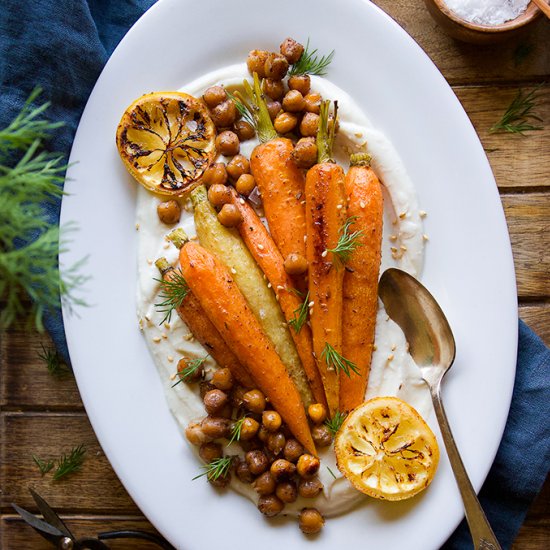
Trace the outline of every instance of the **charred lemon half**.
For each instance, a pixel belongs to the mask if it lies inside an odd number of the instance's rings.
[[[119,153],[127,169],[138,182],[151,191],[164,195],[180,195],[192,189],[215,157],[215,127],[204,104],[193,96],[179,92],[156,92],[141,96],[126,109],[118,126],[116,138]]]
[[[402,400],[392,397],[378,397],[370,400],[357,407],[346,418],[335,438],[335,449],[338,467],[348,480],[360,491],[374,498],[397,501],[409,498],[426,488],[433,479],[439,460],[439,448],[434,434],[416,410]]]

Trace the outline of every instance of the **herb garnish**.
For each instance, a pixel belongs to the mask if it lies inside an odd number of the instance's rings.
[[[336,247],[332,249],[328,249],[328,252],[331,252],[337,256],[341,263],[347,262],[353,252],[358,246],[362,246],[362,244],[359,240],[359,238],[363,233],[362,229],[350,233],[350,226],[354,223],[358,216],[352,216],[347,219],[339,230],[340,235]]]
[[[250,106],[245,105],[245,103],[241,95],[237,91],[237,94],[233,94],[226,89],[226,93],[230,100],[234,103],[237,110],[243,119],[255,128],[256,124],[254,119],[252,115]]]
[[[333,472],[330,468],[330,467],[327,466],[327,469],[334,479],[337,479],[336,475]]]
[[[309,308],[309,292],[307,292],[303,302],[294,312],[294,317],[288,321],[288,324],[294,329],[296,333],[299,333],[302,328],[307,320]]]
[[[45,461],[33,454],[32,457],[33,460],[38,467],[42,476],[43,476],[50,471],[54,466],[54,461],[52,460]]]
[[[194,480],[198,479],[204,476],[207,476],[207,479],[211,481],[215,481],[221,477],[225,477],[228,473],[233,460],[233,456],[226,456],[214,460],[206,465],[202,466],[204,472],[191,479]]]
[[[490,132],[493,133],[501,131],[523,135],[525,131],[541,130],[543,126],[536,126],[530,123],[529,120],[536,120],[542,122],[542,118],[532,112],[536,104],[537,94],[541,86],[541,84],[530,92],[526,94],[520,89],[499,122],[498,122],[490,128]]]
[[[338,373],[343,371],[349,378],[351,374],[350,371],[352,371],[356,374],[360,374],[356,365],[351,361],[342,356],[331,344],[325,343],[321,356],[325,361],[329,369],[335,370]]]
[[[208,355],[203,357],[194,359],[188,362],[186,367],[181,371],[178,372],[177,375],[180,378],[171,386],[174,387],[184,381],[189,377],[195,373],[204,363],[207,359]]]
[[[56,466],[53,475],[53,480],[57,481],[70,474],[79,471],[84,461],[86,450],[85,446],[81,444],[70,451],[69,454],[64,454],[56,460],[43,460],[33,454],[32,456],[33,460],[38,467],[42,475],[44,475],[53,469],[54,465]]]
[[[334,50],[329,53],[328,55],[319,57],[317,54],[317,49],[310,51],[309,48],[309,38],[306,45],[306,46],[300,58],[291,68],[289,72],[289,76],[302,75],[306,74],[322,76],[326,75],[328,66],[332,61],[334,54]]]
[[[242,428],[244,421],[247,417],[245,414],[244,416],[239,419],[232,425],[231,430],[231,437],[227,445],[231,445],[234,441],[240,441]]]
[[[65,363],[55,348],[51,347],[47,349],[42,343],[42,352],[38,352],[38,357],[45,362],[48,371],[53,377],[60,378],[71,371],[70,370]]]
[[[347,415],[346,413],[343,413],[337,410],[331,418],[325,421],[325,425],[334,437],[342,425]]]
[[[173,270],[169,279],[153,279],[160,283],[160,291],[159,296],[163,301],[154,305],[156,306],[158,312],[165,314],[164,318],[160,321],[159,325],[161,325],[165,322],[170,322],[172,313],[176,309],[180,307],[183,301],[189,292],[189,288],[180,270]]]

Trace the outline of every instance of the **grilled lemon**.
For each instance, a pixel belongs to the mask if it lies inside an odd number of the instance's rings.
[[[416,410],[402,400],[392,397],[379,397],[370,400],[357,407],[347,417],[336,436],[335,447],[338,468],[358,490],[374,498],[390,500],[402,500],[412,497],[427,487],[433,478],[439,461],[439,448],[434,434]]]
[[[151,191],[164,195],[180,195],[192,189],[209,165],[215,154],[215,127],[209,116],[207,109],[201,101],[187,94],[179,92],[157,92],[141,96],[126,109],[118,126],[116,138],[119,153],[127,169],[138,182]]]

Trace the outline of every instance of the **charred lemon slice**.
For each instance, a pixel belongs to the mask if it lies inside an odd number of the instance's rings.
[[[179,92],[157,92],[142,96],[131,104],[124,113],[118,127],[116,136],[118,151],[127,169],[137,181],[150,190],[163,195],[180,195],[190,190],[200,178],[211,162],[215,154],[215,127],[209,116],[207,109],[201,101],[187,94]]]
[[[439,461],[439,448],[434,434],[416,410],[402,400],[392,397],[378,397],[370,400],[357,407],[347,417],[336,436],[335,447],[338,468],[358,490],[374,498],[390,500],[402,500],[412,497],[427,487],[433,478]]]

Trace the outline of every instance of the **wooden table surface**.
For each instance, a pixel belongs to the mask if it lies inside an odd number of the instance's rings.
[[[472,121],[486,150],[497,181],[508,223],[514,253],[521,317],[549,344],[550,338],[550,23],[542,18],[524,35],[497,46],[481,47],[459,43],[446,36],[430,17],[421,0],[376,0],[377,4],[402,25],[424,49],[450,83]],[[38,357],[42,343],[49,344],[48,338],[16,327],[0,335],[0,513],[0,548],[7,550],[50,548],[14,515],[10,502],[34,509],[27,487],[33,486],[59,511],[78,535],[93,535],[102,530],[129,528],[153,529],[130,498],[112,470],[94,434],[82,405],[74,379],[69,375],[60,380],[52,378]],[[489,129],[499,118],[520,88],[528,92],[541,84],[537,112],[544,120],[544,129],[524,136],[490,133]],[[518,550],[550,549],[550,482],[543,491],[531,508],[514,546]],[[81,443],[86,445],[88,452],[82,471],[56,483],[48,476],[42,478],[30,455],[50,457]],[[116,543],[113,548],[154,548],[150,544]]]

